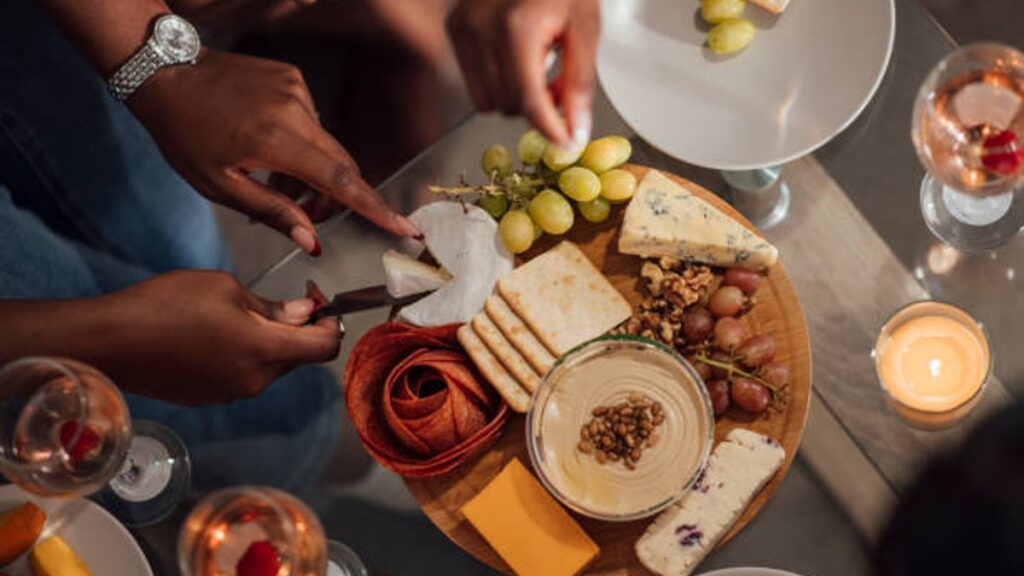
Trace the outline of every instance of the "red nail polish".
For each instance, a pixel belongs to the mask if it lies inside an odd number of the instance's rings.
[[[425,240],[425,236],[422,232],[413,236],[414,239],[421,242]]]
[[[315,241],[313,249],[310,253],[311,256],[315,257],[319,257],[321,254],[322,250],[319,241]]]

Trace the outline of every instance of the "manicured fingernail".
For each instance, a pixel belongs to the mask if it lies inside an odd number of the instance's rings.
[[[423,237],[423,232],[406,217],[399,215],[396,218],[397,223],[402,235],[414,238],[421,239],[417,237]]]
[[[418,241],[422,241],[421,242],[425,240],[425,236],[423,233],[419,233],[415,235],[414,234],[413,238]]]
[[[591,136],[592,124],[592,113],[588,108],[583,111],[578,112],[574,121],[573,132],[573,144],[577,146],[585,146],[589,141]]]
[[[319,252],[319,244],[313,232],[301,226],[296,225],[290,231],[290,237],[301,249],[310,254],[315,255],[313,251]]]
[[[318,240],[315,240],[314,248],[310,251],[310,255],[314,257],[318,257],[320,256],[322,251],[321,246]]]
[[[312,313],[315,308],[315,303],[312,299],[306,298],[304,299],[296,300],[285,302],[283,305],[284,314],[290,318],[306,318]]]

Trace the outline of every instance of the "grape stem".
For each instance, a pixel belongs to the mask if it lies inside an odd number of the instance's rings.
[[[783,387],[778,387],[770,383],[756,375],[738,368],[732,363],[727,363],[712,359],[702,353],[693,356],[695,360],[704,364],[727,371],[727,379],[731,380],[735,374],[756,381],[771,391],[773,395],[778,395]]]

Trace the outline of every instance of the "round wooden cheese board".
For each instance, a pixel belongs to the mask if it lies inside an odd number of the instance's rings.
[[[757,304],[744,318],[750,333],[771,334],[776,342],[776,359],[789,366],[788,402],[784,409],[766,416],[754,416],[733,407],[715,422],[715,444],[736,427],[748,428],[776,439],[786,449],[786,460],[778,472],[755,498],[719,544],[728,541],[752,520],[778,487],[796,454],[805,425],[811,392],[811,357],[807,326],[794,288],[781,262],[771,268],[757,293]],[[530,462],[525,443],[524,416],[516,416],[510,420],[501,438],[483,454],[450,473],[439,477],[422,479],[407,479],[406,484],[426,515],[456,544],[482,562],[504,573],[511,573],[510,569],[460,513],[461,507],[487,485],[513,457],[529,468]],[[520,264],[544,252],[563,240],[573,241],[635,308],[645,298],[640,274],[641,258],[618,253],[617,241],[625,206],[614,207],[608,220],[599,224],[591,224],[579,218],[571,231],[563,236],[544,236],[518,260]],[[601,549],[601,553],[586,573],[605,575],[648,574],[634,554],[634,545],[653,518],[621,523],[600,521],[572,514]],[[683,178],[665,174],[717,208],[753,230],[753,226],[727,203],[711,192]],[[626,165],[640,180],[649,168],[636,165]]]

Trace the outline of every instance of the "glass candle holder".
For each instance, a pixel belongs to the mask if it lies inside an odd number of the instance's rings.
[[[900,309],[889,318],[882,327],[872,353],[878,378],[888,403],[896,413],[913,426],[926,429],[944,428],[956,424],[974,408],[979,401],[992,370],[992,358],[988,338],[983,325],[965,311],[951,304],[934,301],[919,301]]]

